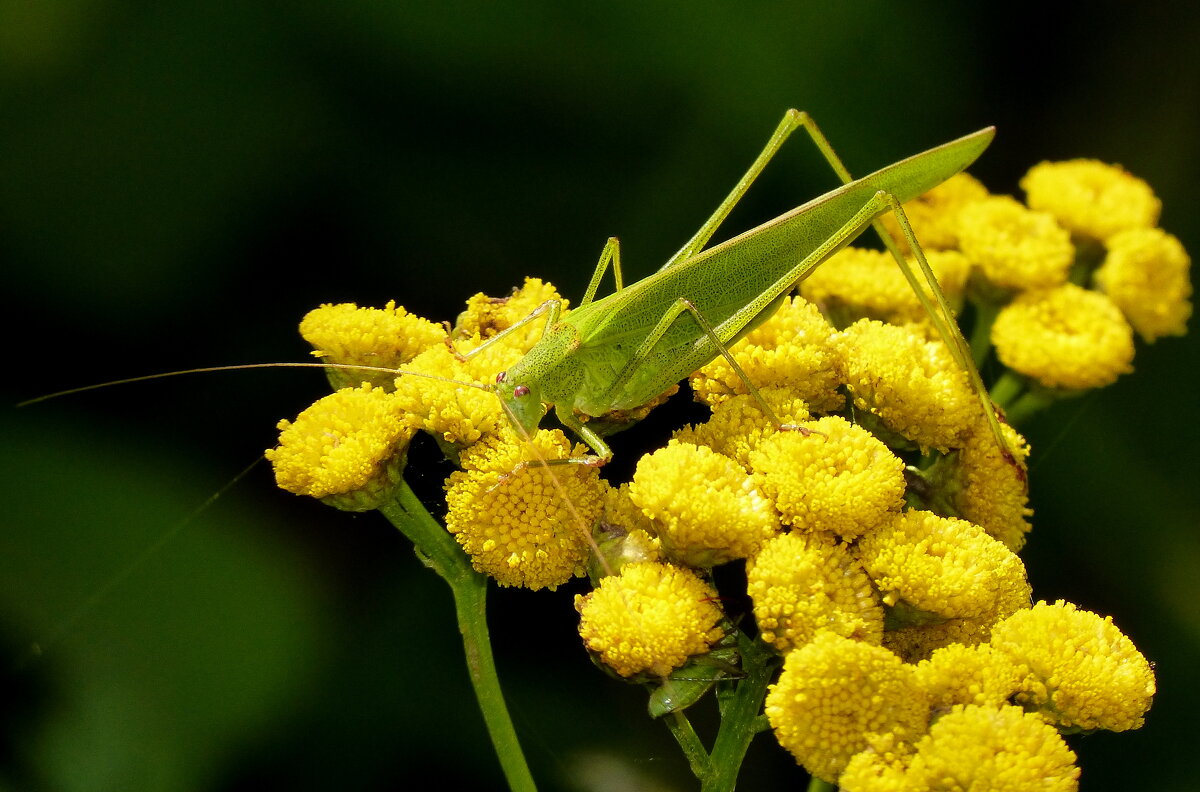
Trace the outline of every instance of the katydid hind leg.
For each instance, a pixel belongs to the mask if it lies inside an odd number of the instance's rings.
[[[871,225],[894,259],[958,365],[966,374],[983,407],[989,426],[1005,456],[1015,464],[1014,458],[1000,427],[995,407],[975,365],[968,345],[940,286],[929,265],[923,250],[899,202],[893,196],[887,195],[890,210],[896,219],[921,273],[921,279],[917,278],[894,238],[877,219]],[[813,119],[805,111],[798,114],[796,125],[804,128],[827,162],[843,183],[851,183],[853,177]],[[921,282],[935,298],[930,301]]]
[[[789,109],[758,156],[717,208],[695,233],[660,269],[666,269],[699,253],[705,246],[719,227],[748,191],[750,187],[778,152],[784,143],[799,126],[807,115],[793,109]]]

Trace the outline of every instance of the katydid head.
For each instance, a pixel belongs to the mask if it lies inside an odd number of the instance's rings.
[[[496,376],[495,392],[500,399],[509,418],[517,429],[529,434],[535,432],[547,412],[547,408],[541,398],[540,391],[532,388],[527,384],[518,382],[506,372],[501,372]]]

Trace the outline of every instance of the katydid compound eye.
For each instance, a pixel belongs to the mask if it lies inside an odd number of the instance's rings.
[[[528,386],[523,385],[519,385],[514,388],[513,393],[514,396],[520,398],[528,395],[530,391],[529,390]]]
[[[504,371],[502,371],[496,375],[495,382],[498,384],[502,384],[506,381],[507,377],[507,373]]]

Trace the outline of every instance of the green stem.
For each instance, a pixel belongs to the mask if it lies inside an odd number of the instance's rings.
[[[752,739],[763,727],[759,717],[767,689],[778,663],[778,658],[758,642],[742,636],[739,641],[745,676],[737,682],[735,692],[723,710],[721,723],[711,756],[712,769],[708,776],[702,779],[702,792],[722,792],[735,789],[737,777],[746,752]]]
[[[833,792],[836,788],[834,784],[812,776],[806,792]]]
[[[983,300],[973,301],[975,316],[969,343],[973,360],[977,369],[982,369],[991,350],[991,330],[1000,308],[998,304]]]
[[[1021,377],[1010,370],[1006,370],[993,385],[989,394],[992,400],[1007,413],[1010,408],[1010,404],[1022,393],[1026,386],[1025,382]]]
[[[666,717],[665,722],[682,749],[696,778],[702,780],[708,777],[712,771],[712,765],[709,755],[685,714],[677,710]]]
[[[486,617],[487,577],[473,570],[466,556],[445,528],[431,516],[405,482],[401,486],[396,500],[380,507],[379,511],[413,543],[421,560],[446,580],[452,591],[470,677],[490,736],[510,788],[516,792],[536,792],[535,784],[526,762],[504,700],[492,652]]]

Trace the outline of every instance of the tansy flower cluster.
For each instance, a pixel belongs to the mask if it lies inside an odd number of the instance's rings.
[[[594,588],[574,596],[583,646],[611,674],[671,695],[654,713],[679,712],[711,687],[733,692],[766,670],[777,674],[755,703],[779,742],[810,774],[848,790],[920,790],[953,781],[953,788],[1074,790],[1080,772],[1062,733],[1139,727],[1156,689],[1150,665],[1111,621],[1064,602],[1036,604],[1018,553],[1031,529],[1026,462],[1031,448],[1001,411],[994,421],[959,362],[963,354],[941,337],[904,275],[887,253],[847,248],[825,263],[770,317],[729,349],[741,373],[721,355],[688,378],[694,397],[711,408],[708,420],[678,428],[667,443],[640,456],[627,483],[603,479],[584,447],[557,430],[517,431],[489,383],[529,352],[543,332],[545,319],[532,311],[558,297],[550,285],[531,279],[509,298],[474,296],[452,328],[430,322],[396,307],[321,306],[305,318],[301,329],[331,369],[335,391],[281,427],[280,445],[268,452],[281,487],[351,509],[373,509],[393,495],[415,434],[426,433],[457,469],[445,480],[445,526],[477,569],[503,585],[554,589],[575,577],[590,576]],[[960,175],[909,205],[916,234],[932,247],[928,260],[951,308],[969,320],[970,350],[980,362],[992,353],[1008,369],[992,398],[1019,416],[1028,393],[1067,393],[1107,384],[1131,367],[1134,331],[1147,341],[1183,332],[1190,311],[1187,255],[1174,238],[1156,228],[1159,204],[1143,183],[1114,166],[1080,161],[1037,165],[1022,182],[1028,201],[993,195],[969,176]],[[744,570],[744,589],[718,590],[718,566]],[[599,432],[638,419],[649,407],[595,420]],[[746,613],[725,613],[729,599],[747,601]],[[943,298],[927,283],[927,301]]]

